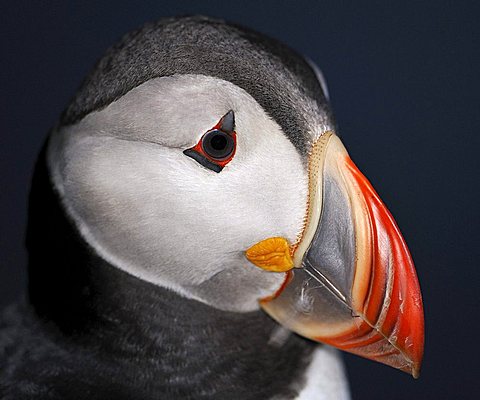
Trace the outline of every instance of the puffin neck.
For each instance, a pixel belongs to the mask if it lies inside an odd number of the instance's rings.
[[[179,385],[177,395],[186,395],[189,390],[179,378],[182,374],[194,374],[193,383],[211,378],[213,374],[220,374],[222,378],[215,377],[217,389],[221,390],[222,379],[225,380],[225,390],[237,382],[241,393],[245,381],[257,386],[256,391],[265,395],[292,392],[289,382],[301,380],[297,375],[301,374],[314,344],[292,334],[283,347],[277,348],[268,344],[271,335],[277,324],[261,311],[246,313],[235,313],[218,310],[196,301],[184,298],[169,290],[131,276],[101,259],[83,239],[64,210],[49,178],[44,148],[37,163],[30,196],[27,241],[29,256],[29,301],[38,315],[58,332],[60,339],[77,345],[82,349],[94,348],[103,360],[108,360],[118,366],[125,364],[129,373],[144,368],[150,372],[141,377],[166,376],[170,392]],[[249,386],[248,393],[255,388]],[[131,368],[132,359],[136,365]]]

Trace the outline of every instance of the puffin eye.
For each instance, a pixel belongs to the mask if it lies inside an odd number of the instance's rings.
[[[208,156],[214,159],[221,161],[227,159],[232,153],[235,147],[235,143],[233,137],[219,130],[214,130],[206,133],[203,137],[201,142],[203,150]]]
[[[205,133],[198,143],[194,147],[184,150],[183,153],[196,161],[203,166],[218,173],[232,160],[236,149],[236,134],[234,130],[235,124],[234,114],[231,109],[227,114],[226,113],[213,128]]]

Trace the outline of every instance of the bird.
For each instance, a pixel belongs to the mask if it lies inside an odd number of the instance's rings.
[[[0,398],[5,399],[350,399],[350,391],[339,348],[391,365],[417,377],[423,352],[423,304],[413,262],[398,227],[372,186],[351,160],[338,134],[324,77],[315,63],[274,39],[241,26],[206,16],[161,18],[127,34],[104,54],[84,81],[50,133],[36,163],[30,192],[26,244],[28,252],[28,296],[3,310],[0,322]]]

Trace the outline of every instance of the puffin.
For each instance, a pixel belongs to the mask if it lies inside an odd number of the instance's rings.
[[[28,289],[26,299],[5,308],[0,319],[0,398],[9,399],[253,399],[350,399],[350,391],[339,349],[391,366],[418,377],[422,358],[424,335],[422,298],[411,255],[396,223],[366,177],[357,169],[339,138],[322,73],[314,63],[278,41],[248,29],[212,17],[192,16],[160,19],[126,35],[105,54],[88,75],[50,133],[36,163],[30,192],[26,244],[28,252]]]

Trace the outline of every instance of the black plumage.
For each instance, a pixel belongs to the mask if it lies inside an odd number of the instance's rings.
[[[301,154],[305,155],[308,149],[308,123],[303,119],[304,113],[298,106],[304,98],[313,99],[328,119],[334,119],[320,84],[313,70],[301,55],[278,41],[248,29],[206,17],[196,16],[194,17],[163,19],[153,23],[146,24],[141,28],[126,35],[116,44],[110,48],[87,77],[70,104],[62,114],[61,125],[73,124],[92,111],[103,108],[135,87],[155,77],[166,76],[177,74],[199,74],[216,77],[231,82],[248,92],[279,125]],[[301,93],[302,98],[298,98],[292,93],[287,92],[285,86],[285,76],[279,72],[279,68],[289,72],[289,80]]]

